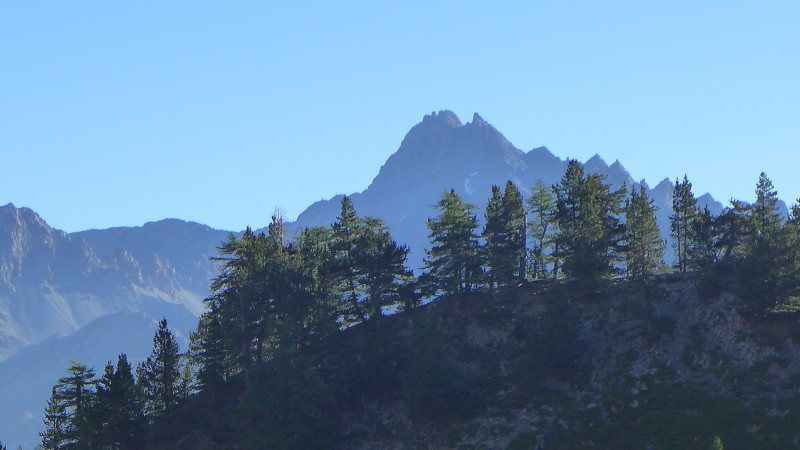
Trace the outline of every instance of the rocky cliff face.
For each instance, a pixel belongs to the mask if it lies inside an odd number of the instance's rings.
[[[140,310],[144,302],[161,302],[181,304],[196,315],[202,310],[202,300],[207,294],[209,280],[215,269],[209,257],[215,255],[215,246],[224,239],[225,233],[199,225],[178,221],[165,221],[140,227],[69,234],[52,228],[33,211],[9,204],[0,208],[0,360],[5,359],[23,346],[41,341],[50,336],[62,336],[73,332],[95,319],[111,313]]]
[[[110,307],[98,302],[96,296],[91,295],[91,285],[98,282],[107,268],[82,240],[72,238],[65,233],[51,228],[34,212],[26,208],[19,209],[10,204],[0,208],[0,332],[7,342],[15,342],[19,345],[37,342],[47,336],[72,332],[93,318],[106,312]],[[0,356],[9,356],[13,348],[0,349]]]

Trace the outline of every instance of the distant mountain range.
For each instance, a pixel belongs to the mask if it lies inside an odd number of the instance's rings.
[[[0,439],[11,448],[21,443],[31,448],[51,386],[64,371],[70,358],[98,368],[124,351],[135,361],[148,355],[156,320],[167,316],[173,329],[185,338],[194,327],[216,269],[210,258],[229,233],[199,224],[172,219],[137,226],[69,233],[53,229],[33,211],[10,204],[0,207],[0,398],[6,399],[0,413]],[[426,219],[436,213],[432,207],[444,190],[455,189],[465,200],[477,206],[480,220],[493,184],[515,183],[525,195],[538,179],[549,185],[559,182],[567,163],[542,146],[523,153],[477,114],[465,125],[450,110],[428,115],[408,132],[396,153],[389,158],[366,190],[350,195],[359,214],[383,218],[397,241],[410,247],[409,267],[419,269],[428,244]],[[339,213],[341,194],[313,204],[287,226],[290,234],[303,227],[331,224]],[[603,174],[613,186],[648,184],[634,179],[618,160],[609,166],[598,154],[584,163],[587,172]],[[667,236],[673,186],[666,178],[649,191],[659,209],[657,216],[663,234]],[[722,205],[707,194],[698,199],[715,213],[722,211]]]
[[[527,152],[517,149],[497,130],[476,113],[466,125],[451,111],[441,111],[426,116],[408,132],[396,153],[390,156],[368,188],[362,192],[350,196],[359,214],[381,217],[385,220],[398,242],[407,244],[411,250],[409,261],[411,267],[417,269],[421,267],[425,249],[429,246],[426,219],[435,214],[432,206],[445,190],[454,189],[462,198],[478,207],[478,215],[481,220],[493,185],[503,185],[510,179],[526,197],[538,179],[549,185],[559,183],[568,162],[557,157],[544,147],[535,148]],[[644,180],[637,182],[618,160],[609,166],[598,154],[584,163],[586,172],[604,175],[613,187],[648,185]],[[341,195],[328,200],[316,202],[299,215],[293,229],[332,223],[339,212]],[[663,235],[668,238],[674,184],[668,179],[664,179],[649,191],[659,209],[657,216]],[[699,205],[706,206],[716,215],[724,207],[706,193],[698,198]]]

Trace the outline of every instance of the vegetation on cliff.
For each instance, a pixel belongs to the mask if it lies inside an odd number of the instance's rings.
[[[437,206],[441,214],[428,221],[431,245],[423,272],[416,278],[404,265],[409,249],[395,242],[380,218],[359,217],[346,196],[339,216],[333,226],[305,229],[293,240],[285,239],[281,216],[274,216],[266,234],[247,230],[239,240],[232,236],[220,246],[219,271],[190,349],[181,356],[165,320],[159,325],[151,357],[137,368],[135,379],[124,355],[97,380],[92,370],[76,363],[54,389],[46,414],[42,448],[541,448],[548,447],[643,448],[708,448],[717,436],[730,448],[789,448],[798,438],[795,394],[799,376],[794,313],[800,280],[800,206],[788,218],[781,216],[772,182],[762,173],[753,205],[738,201],[716,218],[696,208],[688,179],[676,184],[671,230],[676,256],[675,273],[668,273],[662,261],[665,248],[655,224],[654,208],[644,189],[613,189],[572,160],[561,182],[551,189],[536,185],[526,208],[515,184],[493,189],[480,233],[474,207],[463,202],[454,191],[445,192]]]

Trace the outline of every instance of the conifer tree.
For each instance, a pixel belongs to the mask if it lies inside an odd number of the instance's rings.
[[[67,444],[82,449],[92,437],[95,431],[90,419],[90,415],[95,397],[95,389],[96,383],[94,370],[73,360],[67,370],[67,376],[60,378],[56,386],[56,393],[67,415],[68,420],[64,429],[65,440]]]
[[[250,281],[257,286],[255,302],[258,306],[257,322],[254,327],[256,334],[256,340],[254,352],[256,363],[262,363],[265,353],[265,348],[273,339],[275,326],[279,323],[285,326],[295,345],[304,345],[308,339],[309,311],[314,308],[313,289],[313,276],[308,272],[296,245],[293,243],[285,244],[283,234],[283,222],[281,216],[273,216],[265,244],[259,251],[261,252],[260,263],[256,271],[257,279]]]
[[[124,353],[118,356],[116,367],[109,361],[105,366],[103,375],[97,382],[95,398],[88,416],[93,434],[81,444],[83,448],[90,448],[130,449],[135,447],[140,430],[141,422],[143,415],[139,392],[135,384],[131,367]]]
[[[626,220],[625,232],[626,254],[626,268],[629,277],[637,279],[649,276],[658,272],[663,265],[664,244],[662,240],[655,216],[657,208],[649,197],[644,186],[640,186],[639,193],[633,188],[624,208],[624,212]]]
[[[714,221],[715,225],[716,245],[719,255],[719,261],[731,265],[735,260],[740,258],[746,247],[747,243],[747,238],[751,235],[750,206],[745,202],[735,199],[730,202],[731,206],[725,209]]]
[[[206,301],[209,310],[200,316],[197,330],[190,335],[190,354],[193,362],[198,368],[198,384],[200,389],[207,394],[213,404],[218,398],[223,383],[232,369],[232,365],[230,361],[230,354],[226,351],[218,303]]]
[[[761,240],[769,241],[775,239],[780,232],[783,222],[778,205],[777,193],[771,180],[763,172],[760,174],[756,189],[756,200],[751,207],[752,227],[752,240],[751,245],[755,245],[756,241]]]
[[[692,233],[693,222],[697,215],[697,211],[696,200],[692,192],[692,185],[688,180],[686,174],[682,182],[676,179],[673,194],[673,202],[672,200],[673,213],[670,217],[670,223],[671,235],[676,256],[675,267],[680,272],[686,272],[689,268],[689,257],[690,237]]]
[[[428,219],[427,225],[430,232],[429,236],[432,246],[427,252],[425,267],[435,291],[442,291],[446,293],[452,293],[470,291],[478,285],[482,276],[478,242],[476,233],[477,225],[477,219],[474,213],[474,206],[463,202],[453,189],[443,194],[436,207],[440,212],[439,216]]]
[[[492,195],[489,200],[486,211],[486,221],[482,235],[485,242],[483,248],[484,260],[490,288],[496,285],[508,285],[515,281],[523,281],[526,274],[526,217],[521,194],[517,188],[512,182],[508,181],[503,192],[496,186],[492,186]]]
[[[192,366],[188,354],[183,354],[180,359],[180,380],[178,384],[178,400],[183,401],[189,399],[191,395],[195,393],[197,387],[195,377],[195,375],[192,370]]]
[[[800,230],[800,199],[797,199],[790,209],[789,223],[790,223]]]
[[[48,400],[44,415],[44,430],[38,433],[41,440],[41,448],[44,450],[61,450],[69,442],[68,433],[70,426],[70,418],[68,414],[63,400],[57,391],[56,387],[53,387],[50,399]]]
[[[369,318],[382,316],[382,308],[399,301],[399,286],[408,280],[412,274],[405,266],[406,261],[409,250],[406,246],[400,246],[392,238],[382,220],[376,218],[368,217],[363,220],[362,231],[357,240],[356,263],[359,285],[364,286],[366,295],[365,315]]]
[[[178,344],[173,333],[169,330],[167,320],[162,319],[153,339],[153,348],[150,356],[137,367],[137,377],[142,387],[145,399],[145,406],[148,414],[154,417],[163,417],[166,421],[167,426],[171,425],[173,411],[178,401],[178,390],[180,377],[179,364],[180,357]]]
[[[111,390],[113,383],[114,367],[110,361],[104,367],[103,375],[96,381],[96,387],[95,400],[88,415],[90,421],[93,425],[93,437],[90,439],[92,448],[109,448],[111,445],[111,417],[113,414],[114,402],[111,396]]]
[[[798,262],[794,245],[797,239],[796,229],[791,225],[785,226],[778,205],[777,193],[771,181],[765,174],[761,173],[756,188],[756,200],[748,209],[747,232],[742,240],[742,251],[738,263],[738,280],[745,296],[750,302],[749,312],[758,314],[777,309],[789,302],[791,296],[800,286],[798,282]]]
[[[364,294],[359,289],[357,261],[356,263],[357,241],[359,236],[362,232],[362,227],[351,200],[345,195],[341,202],[341,212],[332,226],[333,235],[332,246],[336,270],[340,281],[338,289],[343,302],[346,306],[346,323],[354,323],[365,319],[365,314],[362,305]]]
[[[526,278],[527,254],[526,238],[527,233],[526,229],[527,221],[522,196],[519,190],[511,181],[507,181],[503,196],[502,209],[503,221],[506,225],[507,231],[507,235],[504,241],[505,245],[505,250],[504,255],[508,272],[503,278],[507,277],[509,282],[515,279],[519,282],[523,282]]]
[[[115,369],[111,373],[111,377],[108,386],[108,397],[110,408],[110,413],[108,423],[110,441],[112,448],[122,450],[133,449],[137,447],[139,441],[143,416],[143,407],[139,390],[134,379],[132,367],[125,354],[119,354]]]
[[[313,306],[308,312],[308,334],[319,340],[336,332],[339,328],[339,318],[343,315],[342,306],[337,297],[337,287],[339,282],[336,274],[332,243],[332,229],[327,227],[312,227],[301,230],[297,242],[297,247],[300,269],[307,276],[308,292],[314,299]]]
[[[528,233],[532,241],[531,256],[531,274],[534,279],[543,279],[548,278],[549,265],[552,260],[553,270],[553,277],[557,276],[558,265],[553,256],[555,239],[557,231],[557,225],[555,217],[555,198],[551,188],[548,187],[539,179],[533,188],[527,204],[530,219],[527,226]]]
[[[507,233],[507,225],[504,221],[503,206],[503,197],[499,187],[494,184],[491,189],[491,196],[487,204],[485,215],[485,224],[481,235],[484,240],[484,244],[482,248],[489,288],[494,289],[499,282],[498,275],[503,272],[503,252],[505,244],[504,240]]]
[[[717,222],[707,207],[699,211],[693,220],[689,229],[686,251],[687,260],[689,269],[698,270],[706,270],[712,266],[718,259],[718,249]]]
[[[264,273],[270,242],[264,233],[255,233],[248,227],[239,240],[231,233],[226,241],[219,248],[220,256],[212,259],[220,264],[220,273],[211,283],[212,296],[205,300],[207,305],[214,305],[222,331],[221,342],[226,354],[231,356],[238,369],[246,373],[249,368],[260,356],[257,350],[264,338],[263,328],[265,315],[269,306],[265,300],[265,280]]]
[[[624,190],[612,192],[609,185],[603,183],[604,178],[599,175],[585,175],[583,168],[576,160],[570,160],[560,183],[554,187],[556,198],[556,215],[560,232],[558,239],[558,256],[563,258],[565,274],[588,285],[594,285],[618,272],[616,265],[620,260],[621,239],[624,227],[619,220]]]

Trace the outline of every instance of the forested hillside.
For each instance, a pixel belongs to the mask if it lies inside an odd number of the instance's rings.
[[[277,214],[264,234],[247,230],[240,238],[232,235],[220,247],[220,268],[190,347],[182,352],[165,319],[154,336],[152,356],[134,369],[123,354],[100,374],[76,361],[54,388],[45,412],[42,448],[641,448],[708,448],[717,436],[726,448],[786,448],[797,445],[796,389],[798,370],[795,317],[800,279],[800,207],[794,205],[788,218],[781,213],[774,187],[764,173],[759,177],[754,204],[734,200],[719,216],[698,207],[687,178],[675,185],[670,223],[674,248],[667,249],[658,229],[655,207],[645,188],[613,187],[600,175],[586,173],[582,164],[569,160],[564,176],[552,187],[538,182],[526,202],[514,183],[492,187],[479,230],[477,211],[453,190],[441,193],[435,216],[428,219],[429,242],[422,272],[416,278],[406,265],[409,249],[397,243],[381,219],[358,215],[349,198],[343,197],[337,219],[330,227],[307,227],[293,240],[284,235],[282,218]],[[674,251],[675,267],[664,267],[665,251]]]

